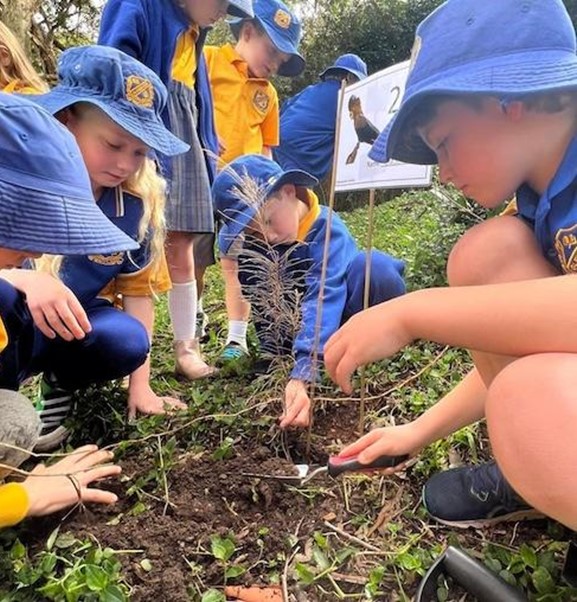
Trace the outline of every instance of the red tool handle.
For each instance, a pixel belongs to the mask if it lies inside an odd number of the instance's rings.
[[[356,456],[343,457],[337,456],[330,456],[328,462],[328,473],[332,478],[346,472],[361,472],[372,471],[378,469],[388,468],[396,466],[407,460],[409,456],[406,454],[398,456],[383,456],[379,457],[370,464],[363,464],[359,463]]]

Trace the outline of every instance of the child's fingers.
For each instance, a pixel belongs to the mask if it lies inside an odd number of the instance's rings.
[[[118,502],[118,497],[114,493],[104,490],[90,488],[86,488],[82,490],[81,495],[82,501],[86,503],[96,503],[109,505]]]
[[[83,325],[84,320],[88,320],[83,309],[76,307],[76,303],[79,303],[74,298],[59,304],[57,309],[59,318],[61,322],[69,332],[74,339],[81,339],[85,337],[87,331]],[[87,327],[90,327],[89,322]]]
[[[122,470],[120,466],[110,464],[95,467],[88,470],[86,472],[75,475],[84,486],[88,486],[92,482],[108,478],[120,474]]]
[[[342,449],[339,453],[339,457],[344,457],[357,456],[381,437],[380,430],[376,429],[371,431],[356,441]]]
[[[56,333],[49,324],[46,319],[43,311],[39,308],[33,308],[29,307],[32,318],[35,325],[47,338],[52,339],[56,338]]]
[[[92,329],[89,319],[85,311],[80,302],[74,294],[71,292],[68,301],[68,306],[74,317],[76,322],[79,326],[82,331],[81,336],[76,338],[83,338],[85,334],[89,333]]]

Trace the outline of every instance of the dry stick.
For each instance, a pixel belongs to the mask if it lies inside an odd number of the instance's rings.
[[[369,190],[369,202],[368,227],[366,249],[365,278],[364,288],[363,309],[367,309],[369,305],[370,291],[370,285],[371,267],[374,225],[374,215],[375,189]],[[364,435],[365,405],[366,387],[365,366],[363,365],[360,370],[360,404],[358,430],[360,436]]]
[[[310,461],[310,455],[313,421],[313,416],[315,389],[318,371],[317,367],[323,304],[324,300],[324,288],[326,281],[326,276],[328,260],[328,253],[330,241],[332,220],[334,208],[336,179],[336,174],[339,152],[339,143],[341,128],[341,117],[344,100],[344,90],[346,86],[346,78],[341,81],[338,107],[336,116],[335,135],[335,140],[329,197],[328,214],[323,251],[323,256],[315,328],[313,350],[313,372],[310,398],[311,402],[309,412],[309,425],[307,433],[306,450],[307,461]]]
[[[159,466],[161,471],[163,484],[165,505],[164,506],[162,515],[165,516],[168,508],[171,503],[169,497],[169,493],[167,480],[162,449],[162,438],[158,435],[157,439],[159,458]]]
[[[331,530],[352,542],[371,551],[381,554],[385,555],[388,554],[376,546],[357,537],[348,533],[345,531],[337,527],[328,521],[323,521],[324,525]]]

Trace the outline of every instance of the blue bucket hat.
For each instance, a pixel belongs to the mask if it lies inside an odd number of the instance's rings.
[[[272,194],[287,184],[303,187],[311,187],[317,184],[318,180],[306,172],[299,170],[292,170],[284,171],[276,162],[261,155],[254,154],[241,156],[223,168],[214,181],[212,191],[217,212],[223,219],[224,224],[220,231],[219,238],[219,249],[226,254],[233,243],[244,230]]]
[[[539,93],[577,89],[577,61],[575,32],[562,0],[448,0],[428,16],[417,28],[411,67],[402,102],[398,111],[376,141],[368,155],[375,161],[384,162],[393,159],[415,164],[436,164],[437,158],[415,132],[407,131],[407,120],[427,101],[438,95],[489,95],[509,99],[520,98]]]
[[[359,81],[364,79],[368,76],[366,63],[361,58],[355,54],[350,53],[339,56],[333,64],[322,72],[319,76],[322,80],[328,75],[337,71],[345,71],[357,77]]]
[[[286,4],[279,0],[254,0],[253,4],[254,10],[254,21],[261,25],[276,48],[280,51],[290,55],[289,60],[282,64],[278,71],[278,75],[292,77],[300,75],[305,67],[305,61],[298,51],[302,35],[302,25],[300,20],[290,9]],[[240,35],[243,19],[237,19],[230,22],[230,29],[237,40]]]
[[[93,196],[90,182],[81,153],[72,134],[41,107],[20,96],[0,93],[0,247],[27,252],[73,255],[102,254],[137,249],[139,245],[111,222],[98,207]]]
[[[243,18],[252,18],[254,15],[253,4],[252,0],[229,0],[229,5],[227,10],[228,14],[234,17]]]
[[[164,125],[161,116],[167,101],[167,89],[156,74],[143,64],[123,52],[111,47],[94,45],[72,48],[62,53],[58,63],[58,85],[46,94],[34,97],[35,101],[54,114],[76,103],[85,102],[94,105],[100,109],[119,126],[140,140],[149,147],[167,156],[177,155],[186,152],[190,146],[172,134]]]

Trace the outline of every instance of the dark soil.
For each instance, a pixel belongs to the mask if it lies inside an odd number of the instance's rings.
[[[278,451],[260,443],[243,442],[234,446],[233,457],[216,461],[208,450],[199,457],[174,452],[176,463],[167,474],[168,504],[161,476],[143,488],[158,498],[140,497],[147,509],[134,516],[136,496],[127,497],[126,489],[140,477],[155,469],[154,458],[142,459],[133,453],[120,462],[127,482],[113,486],[121,499],[112,509],[93,507],[77,513],[66,526],[76,537],[93,536],[105,547],[121,550],[136,550],[140,552],[120,555],[126,577],[133,589],[131,600],[153,600],[188,601],[199,582],[206,588],[223,586],[224,582],[224,566],[211,554],[211,537],[232,537],[237,547],[228,564],[246,567],[246,572],[233,582],[263,584],[270,582],[271,574],[282,575],[285,560],[298,539],[305,539],[328,518],[338,524],[342,522],[345,512],[338,485],[325,476],[316,478],[302,492],[275,480],[244,476],[246,472],[264,474],[295,474],[293,462],[303,461],[306,447],[306,434],[288,434],[289,452],[295,456],[289,461],[278,457]],[[329,415],[322,413],[317,421],[311,455],[317,461],[326,461],[327,455],[322,446],[354,437],[354,425],[358,419],[356,403],[332,407]],[[148,559],[152,567],[148,572],[141,567],[142,559]],[[46,520],[45,528],[54,527]]]

